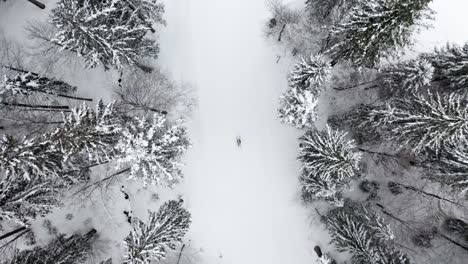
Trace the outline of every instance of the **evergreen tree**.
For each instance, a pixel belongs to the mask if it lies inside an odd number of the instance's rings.
[[[306,10],[311,16],[315,20],[322,24],[331,24],[335,22],[338,22],[345,18],[352,8],[358,4],[360,0],[306,0]]]
[[[54,78],[50,78],[38,75],[34,73],[28,72],[22,72],[11,78],[5,76],[3,82],[0,82],[0,96],[31,95],[36,93],[40,93],[52,95],[66,98],[89,101],[92,101],[92,99],[78,97],[70,95],[76,91],[76,87],[72,86],[65,82]]]
[[[312,126],[313,122],[317,120],[317,108],[318,100],[317,95],[308,90],[303,90],[296,87],[291,87],[285,94],[280,97],[280,107],[278,111],[278,117],[281,122],[288,124],[300,129]]]
[[[170,125],[163,115],[156,114],[150,118],[140,118],[136,117],[123,128],[121,141],[115,146],[119,154],[117,162],[121,164],[129,164],[131,169],[130,172],[130,178],[142,178],[145,182],[149,182],[156,185],[161,185],[172,186],[180,181],[182,177],[182,173],[180,169],[180,158],[186,151],[190,145],[185,129],[178,124]]]
[[[455,145],[453,144],[444,147],[439,158],[428,163],[427,167],[433,170],[433,173],[428,174],[426,177],[430,179],[451,187],[462,194],[464,194],[468,199],[468,142],[466,138],[460,143]]]
[[[318,87],[330,80],[331,76],[331,67],[329,63],[323,56],[319,54],[320,55],[312,55],[306,59],[301,57],[301,61],[295,64],[294,70],[290,73],[288,78],[290,87],[297,87],[301,89],[305,89],[309,88],[314,89],[312,86]]]
[[[468,43],[464,44],[466,45],[460,46],[447,44],[446,48],[436,49],[434,53],[429,54],[425,54],[424,57],[431,61],[436,70],[435,69],[434,79],[442,82],[446,84],[449,88],[454,89],[468,89]]]
[[[191,222],[190,217],[190,213],[182,207],[182,201],[168,201],[162,205],[157,213],[150,212],[148,223],[143,222],[137,218],[132,224],[132,230],[129,235],[125,239],[126,248],[125,259],[125,263],[134,264],[149,264],[154,260],[159,261],[165,257],[167,250],[175,250],[176,244],[181,242],[188,229]]]
[[[384,107],[367,108],[368,112],[364,113],[361,126],[371,125],[378,128],[389,140],[393,140],[401,146],[409,145],[414,153],[418,153],[429,150],[433,151],[437,154],[446,144],[457,144],[465,139],[468,134],[468,107],[464,104],[459,96],[455,94],[451,94],[447,96],[431,95],[427,99],[421,95],[415,95],[414,97],[405,99],[398,99]]]
[[[14,78],[10,78],[4,75],[4,80],[0,86],[0,94],[4,94],[9,93],[13,95],[19,94],[24,95],[30,95],[36,92],[44,93],[54,95],[65,94],[69,94],[75,92],[76,88],[62,81],[52,78],[52,79],[45,77],[39,76],[30,72],[26,73],[21,73],[17,74]]]
[[[119,69],[127,65],[134,65],[146,57],[157,58],[159,48],[155,40],[145,37],[148,32],[152,30],[152,22],[163,23],[162,14],[164,10],[163,5],[156,0],[105,0],[101,1],[87,0],[76,1],[72,0],[60,0],[56,8],[51,11],[51,22],[58,30],[52,42],[60,46],[64,49],[72,51],[83,57],[90,68],[101,64],[106,68],[113,66]]]
[[[44,216],[52,210],[61,204],[61,196],[60,191],[64,186],[60,181],[49,179],[44,180],[37,177],[34,177],[28,180],[11,176],[5,176],[0,181],[0,221],[12,221],[23,225],[27,225],[34,219],[41,216]]]
[[[351,263],[356,264],[410,264],[409,259],[401,252],[395,249],[391,243],[394,238],[393,232],[380,216],[373,212],[371,212],[361,205],[347,200],[344,207],[337,208],[329,212],[324,218],[326,226],[332,237],[332,242],[340,252],[347,252],[351,254]]]
[[[313,199],[327,200],[339,204],[341,203],[341,196],[342,192],[349,188],[349,182],[356,177],[361,156],[355,149],[356,147],[353,141],[345,138],[346,134],[340,131],[336,131],[327,126],[327,130],[323,131],[309,130],[300,140],[300,153],[298,158],[302,163],[302,174],[300,180],[304,194],[311,195]]]
[[[25,138],[21,140],[16,139],[12,136],[6,135],[0,141],[0,170],[4,171],[6,175],[13,175],[29,180],[32,176],[50,178],[55,178],[66,177],[66,171],[77,166],[81,166],[81,163],[75,164],[76,161],[82,161],[79,157],[82,154],[87,153],[90,161],[94,162],[108,161],[114,153],[114,146],[119,140],[120,121],[113,107],[113,104],[105,105],[100,100],[96,111],[93,111],[85,105],[75,108],[68,114],[64,114],[64,125],[49,133],[46,133],[41,136],[32,138]]]
[[[423,19],[428,17],[429,13],[428,4],[433,0],[369,0],[367,1],[361,1],[352,9],[348,19],[333,28],[331,32],[331,45],[327,52],[332,58],[334,63],[342,60],[351,62],[355,65],[361,67],[371,67],[379,66],[381,58],[391,58],[399,55],[402,49],[412,44],[412,36],[415,26],[421,23]]]
[[[60,150],[53,147],[54,142],[47,140],[43,141],[37,137],[35,138],[19,140],[10,135],[4,135],[2,139],[0,139],[0,170],[8,177],[23,178],[21,179],[29,180],[33,177],[39,177],[50,178],[59,177],[64,168],[63,162],[64,156]]]
[[[57,149],[64,153],[65,162],[72,156],[86,153],[90,162],[102,162],[109,161],[115,154],[115,146],[119,139],[121,128],[121,117],[112,103],[106,105],[100,99],[94,111],[85,104],[79,107],[73,108],[70,113],[64,113],[63,118],[64,124],[45,137],[52,139]]]
[[[434,69],[430,62],[422,58],[418,58],[401,63],[384,67],[380,73],[379,80],[382,85],[382,88],[393,94],[395,93],[400,94],[412,94],[418,92],[423,87],[429,85],[432,80]]]
[[[19,140],[6,134],[0,142],[0,170],[4,173],[0,180],[0,210],[2,219],[25,223],[38,216],[43,216],[54,208],[60,205],[60,191],[72,184],[88,180],[88,176],[82,168],[92,162],[106,162],[116,155],[114,148],[119,139],[121,122],[113,107],[113,104],[105,105],[100,100],[96,111],[93,111],[85,105],[74,109],[70,114],[64,114],[64,122],[63,126],[41,136]]]
[[[97,235],[97,231],[94,229],[83,235],[75,234],[66,238],[64,234],[60,234],[57,238],[53,239],[50,243],[42,247],[38,246],[30,250],[18,251],[10,262],[3,262],[6,264],[28,264],[32,263],[37,264],[75,264],[84,263],[91,253],[93,243]]]
[[[298,128],[310,127],[317,118],[317,111],[318,97],[321,93],[320,88],[323,84],[330,80],[330,76],[331,68],[328,62],[320,55],[312,55],[307,59],[302,58],[301,61],[296,64],[293,71],[289,74],[288,79],[290,88],[285,94],[280,97],[280,107],[278,112],[278,116],[281,121],[292,125]]]

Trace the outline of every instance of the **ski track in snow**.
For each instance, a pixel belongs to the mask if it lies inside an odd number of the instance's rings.
[[[264,0],[243,0],[235,1],[203,0],[197,1],[180,0],[167,2],[167,16],[168,26],[162,34],[160,63],[170,68],[176,79],[195,83],[198,89],[199,107],[189,125],[193,147],[186,158],[185,181],[181,188],[193,217],[193,222],[189,236],[195,245],[204,248],[205,263],[273,263],[311,263],[315,257],[313,251],[314,244],[309,240],[310,229],[306,210],[300,205],[298,180],[299,164],[296,160],[298,132],[281,124],[275,119],[278,96],[287,85],[285,76],[289,65],[276,64],[276,53],[262,34],[262,25],[268,16]],[[236,136],[242,136],[242,148],[236,147]]]

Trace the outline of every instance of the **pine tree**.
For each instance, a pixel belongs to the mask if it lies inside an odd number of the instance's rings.
[[[37,264],[75,264],[83,263],[89,256],[91,252],[93,243],[97,235],[97,231],[94,229],[83,235],[75,234],[67,238],[63,233],[46,245],[42,247],[38,246],[30,250],[17,251],[13,259],[5,264],[28,264],[32,263]]]
[[[347,134],[340,131],[336,131],[327,126],[327,131],[309,130],[300,140],[300,153],[298,158],[302,163],[302,174],[300,179],[303,191],[306,195],[311,195],[313,199],[326,200],[339,204],[341,203],[341,193],[346,190],[351,180],[356,177],[361,156],[355,149],[356,147],[353,141],[345,138]]]
[[[190,145],[185,129],[178,124],[170,125],[163,115],[156,114],[150,118],[140,118],[136,117],[123,128],[122,137],[116,148],[119,153],[117,162],[123,165],[130,165],[130,179],[139,178],[156,185],[172,186],[180,181],[182,177],[182,173],[180,169],[180,158],[186,151]]]
[[[64,49],[72,51],[83,57],[89,67],[94,67],[101,64],[106,68],[113,66],[119,69],[127,65],[134,65],[146,57],[157,58],[159,48],[155,40],[145,37],[148,32],[152,30],[152,22],[163,24],[162,14],[164,10],[163,5],[156,0],[105,0],[101,1],[87,0],[76,1],[72,0],[60,0],[56,8],[51,11],[51,22],[58,30],[52,42],[60,46]]]
[[[466,138],[461,143],[454,145],[452,144],[447,146],[442,149],[441,154],[439,158],[428,163],[427,167],[431,169],[434,173],[429,173],[426,177],[449,187],[468,197],[468,142]]]
[[[318,97],[321,93],[320,86],[330,80],[331,67],[322,55],[312,55],[307,59],[302,58],[301,61],[296,64],[294,70],[289,74],[288,79],[290,88],[285,94],[280,97],[280,107],[278,111],[278,116],[281,122],[293,125],[295,127],[300,128],[311,127],[312,123],[317,120],[317,111]]]
[[[104,162],[108,161],[116,155],[115,150],[115,146],[119,140],[121,128],[121,118],[114,106],[114,102],[106,105],[100,100],[97,105],[95,110],[90,109],[86,104],[80,106],[72,109],[70,113],[64,113],[63,116],[64,125],[56,129],[51,133],[46,135],[46,138],[50,138],[54,143],[57,149],[64,153],[64,160],[66,161],[72,156],[77,155],[82,153],[86,153],[90,162]]]
[[[297,87],[301,89],[317,89],[311,86],[319,87],[331,79],[331,67],[329,63],[323,56],[319,54],[320,55],[312,55],[306,59],[301,57],[301,61],[295,64],[294,70],[290,72],[288,79],[290,87]]]
[[[36,177],[27,180],[20,178],[16,178],[13,176],[6,176],[0,180],[0,221],[10,221],[25,225],[29,224],[35,218],[46,215],[53,209],[61,205],[61,196],[60,191],[64,186],[60,181],[48,179],[46,180]]]
[[[332,242],[340,252],[349,252],[352,256],[351,263],[356,264],[410,264],[409,259],[401,252],[395,249],[391,243],[394,238],[393,232],[380,216],[361,205],[347,200],[344,207],[337,208],[329,212],[324,218],[326,226],[332,237]]]
[[[0,142],[0,170],[4,173],[0,181],[0,203],[3,220],[12,220],[21,223],[25,223],[38,216],[43,216],[54,208],[60,205],[60,192],[70,185],[88,180],[88,175],[81,168],[91,162],[107,162],[116,155],[114,148],[120,137],[120,130],[121,122],[111,103],[105,106],[100,100],[95,112],[85,105],[76,108],[69,114],[64,114],[64,124],[53,131],[36,137],[19,140],[6,134]]]
[[[429,85],[433,78],[434,68],[428,60],[420,58],[415,59],[393,65],[385,66],[379,76],[379,81],[382,85],[382,88],[393,94],[411,94],[416,93],[423,87]]]
[[[398,56],[404,48],[412,44],[412,36],[415,26],[421,23],[424,18],[428,18],[430,13],[427,5],[433,0],[370,0],[366,1],[362,1],[352,9],[348,20],[334,27],[331,32],[331,45],[327,52],[335,63],[339,61],[349,61],[359,67],[367,67],[372,68],[379,65],[381,58],[392,58]]]
[[[30,72],[22,72],[11,78],[4,76],[3,82],[0,82],[0,96],[29,95],[37,93],[41,93],[46,94],[72,99],[88,101],[92,101],[92,99],[73,96],[71,94],[76,91],[76,87],[72,86],[65,82],[54,78],[50,78],[46,77]]]
[[[459,95],[451,94],[446,96],[434,95],[429,94],[428,99],[421,95],[416,95],[412,98],[398,99],[384,107],[380,107],[368,108],[368,112],[363,114],[363,118],[361,126],[371,125],[378,128],[390,140],[394,141],[401,146],[410,146],[413,152],[418,153],[430,150],[438,154],[441,149],[448,144],[457,144],[462,141],[468,134],[468,108],[462,101]]]
[[[50,178],[59,177],[64,168],[63,161],[64,157],[62,152],[60,150],[53,147],[53,142],[48,140],[43,141],[36,137],[35,138],[19,140],[10,135],[4,135],[2,139],[0,139],[0,170],[4,173],[6,178],[10,176],[27,180],[29,180],[33,177],[39,177]]]
[[[65,94],[69,94],[75,92],[76,88],[62,81],[52,78],[52,79],[45,77],[39,76],[30,72],[26,73],[20,73],[11,78],[4,76],[4,80],[0,87],[0,94],[9,93],[13,95],[19,94],[24,95],[30,95],[36,92],[54,95]]]
[[[12,136],[6,135],[0,140],[0,170],[2,170],[8,175],[13,175],[29,180],[32,176],[50,178],[62,178],[68,176],[65,172],[82,164],[73,164],[80,160],[79,156],[86,153],[90,162],[97,162],[108,161],[114,154],[114,146],[119,140],[120,121],[112,103],[105,106],[100,100],[95,112],[85,105],[72,109],[71,113],[64,115],[64,124],[53,131],[34,138],[25,138],[21,140],[16,139]]]
[[[285,94],[280,97],[280,107],[278,111],[278,117],[281,122],[288,124],[300,129],[305,128],[309,128],[312,126],[313,122],[317,120],[317,110],[318,99],[315,94],[308,90],[303,90],[295,87],[291,87]]]
[[[434,53],[429,54],[425,54],[424,57],[431,61],[436,70],[435,69],[434,79],[440,81],[444,82],[450,88],[455,90],[468,88],[468,43],[464,44],[466,45],[460,46],[453,44],[447,44],[445,48],[436,49]]]
[[[132,224],[132,230],[129,235],[125,238],[126,252],[124,257],[125,263],[132,264],[148,264],[154,260],[158,261],[164,258],[167,250],[175,250],[176,244],[181,242],[188,229],[191,222],[190,217],[190,213],[182,207],[182,201],[169,201],[163,204],[157,213],[150,212],[148,223],[143,222],[137,218]]]
[[[306,10],[311,16],[313,18],[322,24],[330,24],[334,22],[341,21],[348,14],[352,7],[357,5],[360,0],[306,0]]]

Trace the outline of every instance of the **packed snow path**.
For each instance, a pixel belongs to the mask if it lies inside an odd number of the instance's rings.
[[[193,147],[186,158],[185,181],[182,189],[193,218],[190,236],[194,245],[203,248],[208,263],[245,264],[256,264],[313,263],[315,257],[313,251],[314,244],[305,209],[300,206],[298,180],[299,164],[295,161],[299,133],[275,120],[278,96],[286,86],[286,65],[276,64],[276,53],[262,34],[262,26],[268,15],[264,0],[196,0],[175,0],[167,2],[167,17],[168,26],[162,34],[161,65],[169,66],[175,77],[196,84],[198,89],[199,107],[189,125]],[[236,136],[242,136],[242,148],[236,146]]]

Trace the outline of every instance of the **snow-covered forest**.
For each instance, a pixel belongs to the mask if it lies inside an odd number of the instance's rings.
[[[468,6],[464,0],[303,0],[171,0],[0,0],[0,264],[38,263],[215,264],[284,263],[353,264],[466,263],[468,252],[468,40],[464,26],[468,21],[464,13]]]

